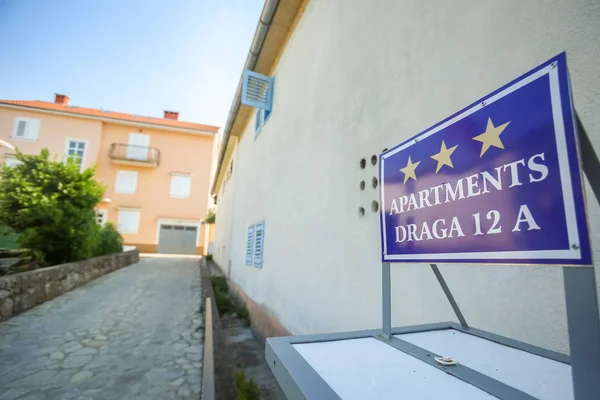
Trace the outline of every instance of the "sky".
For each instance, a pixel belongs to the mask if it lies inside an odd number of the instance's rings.
[[[258,23],[264,0],[0,0],[0,99],[54,101],[54,93],[67,94],[74,105],[162,118],[164,110],[179,111],[181,120],[223,127]]]

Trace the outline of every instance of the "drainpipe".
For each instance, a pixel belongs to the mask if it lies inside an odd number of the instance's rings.
[[[241,96],[243,81],[243,72],[248,69],[253,70],[255,66],[262,47],[280,0],[266,0],[265,4],[263,8],[257,28],[243,69],[228,117],[223,134],[222,143],[217,164],[217,168],[211,190],[211,193],[214,193],[218,177],[221,170],[221,164],[224,158],[234,120],[239,110],[241,103]]]

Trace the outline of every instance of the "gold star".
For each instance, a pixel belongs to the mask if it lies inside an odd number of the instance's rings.
[[[403,184],[405,184],[409,178],[416,180],[416,176],[415,171],[417,167],[420,163],[420,161],[416,162],[417,163],[412,163],[411,157],[409,155],[407,166],[399,170],[404,173],[404,180]]]
[[[492,122],[491,118],[488,118],[487,126],[485,132],[473,138],[473,140],[479,141],[483,143],[480,158],[484,155],[487,150],[492,146],[499,148],[504,149],[503,144],[500,139],[500,135],[510,122],[510,121],[502,125],[495,127]]]
[[[430,157],[437,161],[436,174],[440,170],[443,165],[446,165],[453,168],[452,161],[450,157],[457,147],[458,145],[451,147],[450,149],[446,148],[445,142],[442,140],[440,152]]]

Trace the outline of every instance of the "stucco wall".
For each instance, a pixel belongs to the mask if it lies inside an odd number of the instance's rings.
[[[215,248],[227,246],[232,264],[231,279],[294,334],[380,327],[381,272],[378,216],[369,206],[378,197],[370,183],[378,168],[369,163],[371,156],[410,137],[562,51],[567,50],[575,104],[596,148],[600,152],[600,117],[597,100],[600,96],[600,2],[589,0],[526,2],[516,0],[489,2],[471,0],[430,2],[385,0],[373,2],[338,0],[310,1],[278,65],[275,75],[274,111],[257,139],[252,138],[253,120],[239,142],[234,172],[235,192],[231,212],[225,200],[228,188],[219,200]],[[562,273],[561,268],[444,265],[440,267],[470,325],[562,352],[568,352],[568,346]],[[428,265],[397,265],[393,267],[393,326],[456,319]],[[265,248],[263,269],[245,266],[245,244],[248,225],[265,220]],[[596,261],[600,256],[600,212],[588,186],[588,210]],[[216,260],[226,268],[228,260],[217,254]],[[359,159],[367,158],[367,168],[360,170]],[[359,205],[368,210],[362,218],[357,213]],[[225,232],[231,219],[231,242]],[[368,183],[364,192],[359,189],[361,179]]]
[[[102,126],[101,122],[61,116],[44,113],[14,109],[0,106],[0,138],[13,145],[25,154],[37,154],[44,148],[48,149],[52,157],[56,155],[58,160],[62,160],[64,156],[67,138],[74,139],[86,140],[88,143],[83,164],[85,168],[97,162]],[[12,137],[17,117],[40,119],[39,135],[37,140],[16,139]],[[14,151],[6,148],[0,148],[0,154],[14,154]],[[0,156],[0,162],[5,162],[5,157]]]
[[[232,258],[231,253],[232,249],[239,252],[241,248],[237,245],[234,246],[232,241],[230,241],[232,222],[234,218],[233,202],[236,184],[237,168],[239,168],[236,158],[237,151],[234,148],[231,158],[234,167],[231,170],[231,174],[225,173],[225,180],[221,185],[217,197],[217,216],[215,226],[213,253],[213,258],[216,263],[220,265],[224,273],[228,276],[229,260]],[[234,147],[237,142],[237,138],[230,138],[230,144]],[[222,167],[230,168],[230,164]]]
[[[112,200],[109,204],[103,203],[98,206],[108,210],[108,221],[117,224],[119,207],[134,207],[141,208],[139,234],[123,234],[125,243],[138,245],[142,251],[152,251],[147,245],[157,245],[157,226],[159,218],[172,218],[184,220],[194,220],[198,223],[206,217],[209,194],[209,183],[213,149],[213,136],[204,136],[148,129],[141,129],[109,124],[105,124],[100,149],[97,178],[108,187],[104,195]],[[111,143],[128,144],[129,133],[140,133],[150,135],[150,146],[160,150],[160,165],[155,168],[116,164],[108,156]],[[170,198],[170,179],[173,172],[192,174],[190,198]],[[117,170],[138,171],[136,194],[115,193]],[[200,225],[199,230],[198,251],[202,252],[204,230]]]

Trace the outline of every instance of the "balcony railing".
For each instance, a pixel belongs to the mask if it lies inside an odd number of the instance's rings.
[[[158,149],[151,147],[141,146],[126,144],[114,143],[110,145],[109,153],[109,157],[116,163],[131,164],[143,166],[156,167],[160,164],[160,152]]]

